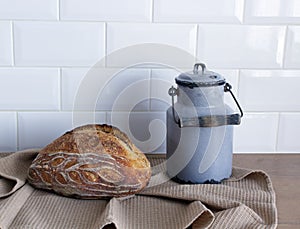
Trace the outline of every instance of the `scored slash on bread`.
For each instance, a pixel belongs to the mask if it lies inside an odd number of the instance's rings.
[[[92,199],[112,197],[120,197],[134,194],[142,190],[149,182],[151,175],[151,169],[150,164],[146,157],[130,140],[127,135],[115,127],[104,124],[100,125],[90,124],[73,129],[55,140],[40,151],[28,170],[28,180],[30,184],[37,188],[52,190],[64,196],[71,196],[79,198]]]

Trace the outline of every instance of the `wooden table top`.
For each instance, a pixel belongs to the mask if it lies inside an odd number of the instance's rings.
[[[263,170],[269,174],[271,178],[276,195],[276,203],[278,210],[278,229],[300,229],[300,160],[300,154],[234,154],[233,160],[233,164],[236,166],[255,169],[259,169]]]

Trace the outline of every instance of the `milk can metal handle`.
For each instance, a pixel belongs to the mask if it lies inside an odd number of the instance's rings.
[[[198,74],[198,68],[200,65],[202,69],[202,73],[204,73],[206,70],[206,65],[203,63],[196,63],[194,66],[193,72],[194,74]]]
[[[175,123],[179,125],[179,127],[213,127],[225,125],[236,125],[240,124],[241,118],[242,116],[243,118],[243,113],[242,109],[232,91],[231,92],[232,86],[228,83],[227,82],[224,86],[224,92],[230,92],[230,93],[236,104],[240,112],[240,114],[223,115],[215,115],[198,117],[190,118],[181,118],[177,116],[176,117],[176,113],[174,105],[174,96],[177,95],[177,89],[173,86],[169,89],[168,93],[172,98],[172,112],[173,118]],[[204,71],[205,70],[205,66],[204,64],[204,69],[202,65],[202,70]]]
[[[243,112],[241,107],[232,91],[231,92],[232,86],[228,83],[226,83],[224,87],[224,92],[230,92],[230,93],[236,104],[240,112],[240,117],[243,117]]]

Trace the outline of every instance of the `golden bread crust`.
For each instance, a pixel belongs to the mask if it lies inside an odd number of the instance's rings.
[[[122,131],[115,127],[104,124],[102,125],[90,125],[92,124],[75,128],[67,132],[42,149],[31,165],[28,172],[28,181],[35,187],[44,189],[53,190],[63,195],[91,199],[96,198],[119,197],[134,194],[142,190],[147,184],[151,176],[151,171],[150,164],[145,156],[130,140]]]

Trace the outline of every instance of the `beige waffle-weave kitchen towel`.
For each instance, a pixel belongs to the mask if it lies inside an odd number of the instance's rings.
[[[164,159],[157,156],[148,157],[153,166],[153,175],[147,188],[140,194],[124,199],[113,198],[109,200],[83,200],[68,198],[49,192],[35,189],[26,182],[27,170],[31,162],[37,154],[38,150],[29,150],[14,153],[0,158],[0,229],[13,228],[67,228],[88,228],[147,229],[215,228],[276,228],[277,222],[277,214],[275,202],[275,195],[269,176],[261,171],[252,171],[240,168],[233,168],[232,178],[219,184],[183,185],[169,180],[165,173]]]

